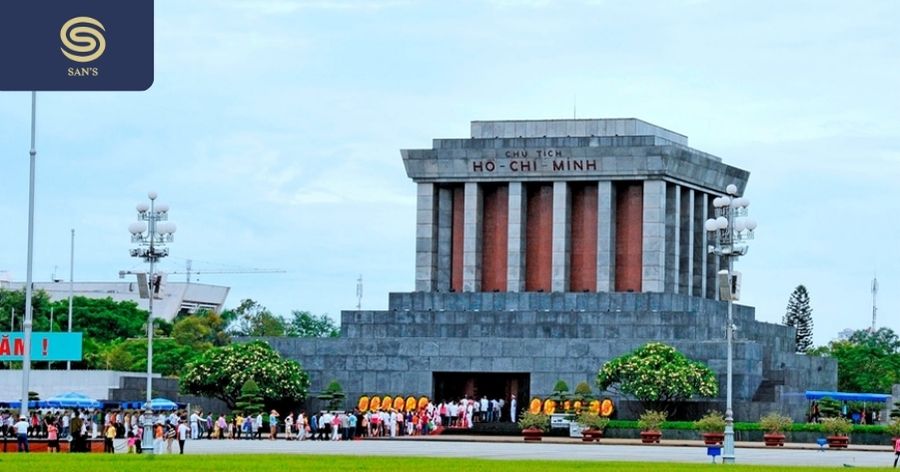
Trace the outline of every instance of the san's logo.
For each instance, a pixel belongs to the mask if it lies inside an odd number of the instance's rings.
[[[96,60],[104,53],[106,46],[104,34],[105,28],[98,20],[85,16],[78,16],[65,22],[60,30],[60,39],[63,47],[59,49],[70,60],[81,63],[86,63]]]

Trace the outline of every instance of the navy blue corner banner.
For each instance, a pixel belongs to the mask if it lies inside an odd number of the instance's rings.
[[[0,90],[13,91],[57,91],[146,90],[153,84],[153,0],[0,0],[0,48],[4,52],[0,56]]]

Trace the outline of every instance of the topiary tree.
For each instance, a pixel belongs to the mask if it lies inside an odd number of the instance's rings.
[[[641,402],[645,409],[668,411],[674,410],[674,403],[697,396],[710,398],[718,396],[718,386],[714,372],[705,365],[696,361],[692,361],[672,347],[662,343],[652,342],[644,345],[632,352],[613,359],[603,365],[598,374],[596,382],[600,389],[629,396]]]
[[[572,396],[574,400],[583,402],[595,399],[590,386],[587,382],[583,381],[578,383]]]
[[[569,399],[569,388],[566,382],[560,379],[555,383],[553,390],[548,398],[553,400],[559,403],[563,402]]]
[[[328,409],[333,411],[341,409],[344,400],[346,396],[342,389],[340,383],[335,380],[333,380],[324,391],[320,393],[317,397],[319,400],[326,401],[328,405]]]
[[[267,344],[261,341],[255,341],[244,344],[234,344],[210,349],[192,361],[188,363],[180,379],[180,388],[183,393],[219,398],[234,410],[242,387],[247,380],[253,379],[258,385],[263,402],[267,405],[282,403],[295,403],[306,397],[309,386],[308,375],[297,362],[284,359]]]
[[[250,379],[245,382],[241,388],[239,397],[235,403],[235,407],[246,414],[254,414],[263,411],[264,407],[262,396],[261,397],[259,385],[252,379]]]

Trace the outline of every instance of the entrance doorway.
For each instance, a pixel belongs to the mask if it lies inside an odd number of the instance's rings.
[[[508,405],[511,395],[515,394],[520,408],[528,403],[530,392],[530,373],[460,372],[433,372],[433,398],[436,402],[447,401],[458,401],[462,398],[480,399],[483,395],[491,399],[503,399]],[[504,417],[509,413],[505,410]]]

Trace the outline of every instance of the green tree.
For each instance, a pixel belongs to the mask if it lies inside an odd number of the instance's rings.
[[[248,380],[253,379],[258,385],[265,405],[289,402],[297,402],[306,397],[309,386],[308,375],[297,362],[283,358],[266,343],[259,341],[242,344],[234,344],[210,349],[189,363],[181,376],[180,387],[183,393],[214,397],[223,400],[230,408],[234,408],[242,386]]]
[[[849,339],[832,341],[827,347],[814,349],[815,354],[833,357],[838,362],[838,390],[850,392],[890,393],[893,384],[900,382],[900,340],[894,332],[886,327],[876,331],[862,330],[854,332]]]
[[[277,336],[281,336],[285,335],[286,329],[286,324],[283,318],[274,314],[265,307],[252,299],[246,299],[241,301],[240,305],[233,310],[227,310],[226,318],[234,320],[229,327],[229,331],[236,336],[250,336],[254,337]]]
[[[328,409],[333,411],[341,409],[346,395],[343,391],[340,383],[335,380],[329,383],[326,389],[317,396],[318,399],[327,402]]]
[[[812,332],[813,328],[812,311],[808,292],[804,285],[799,285],[794,290],[790,296],[789,300],[783,320],[784,324],[795,328],[796,351],[800,353],[805,353],[811,349],[813,345]]]
[[[259,387],[253,379],[248,379],[242,386],[240,390],[240,394],[235,404],[235,407],[246,414],[254,414],[263,411],[264,407],[263,401]]]
[[[109,344],[101,356],[95,362],[92,368],[119,370],[137,372],[145,372],[147,367],[147,339],[130,339]],[[169,377],[178,375],[185,369],[185,364],[199,355],[198,351],[193,347],[180,344],[172,338],[153,338],[153,372]]]
[[[21,331],[25,310],[25,289],[17,290],[0,289],[0,330],[5,331]],[[34,321],[33,328],[36,331],[45,330],[49,328],[49,309],[50,303],[48,295],[42,290],[37,290],[33,292],[32,300],[33,316]],[[12,316],[15,313],[14,321]],[[42,315],[46,311],[47,315]]]
[[[324,314],[319,316],[313,315],[307,311],[303,311],[293,310],[287,329],[287,335],[301,337],[339,337],[340,333],[340,329],[331,318]]]
[[[711,398],[718,396],[718,386],[715,375],[706,365],[689,359],[672,347],[661,343],[651,342],[630,353],[615,358],[604,364],[599,372],[596,382],[600,390],[605,390],[630,396],[641,402],[645,409],[668,410],[674,408],[674,402],[686,400],[696,396]]]

